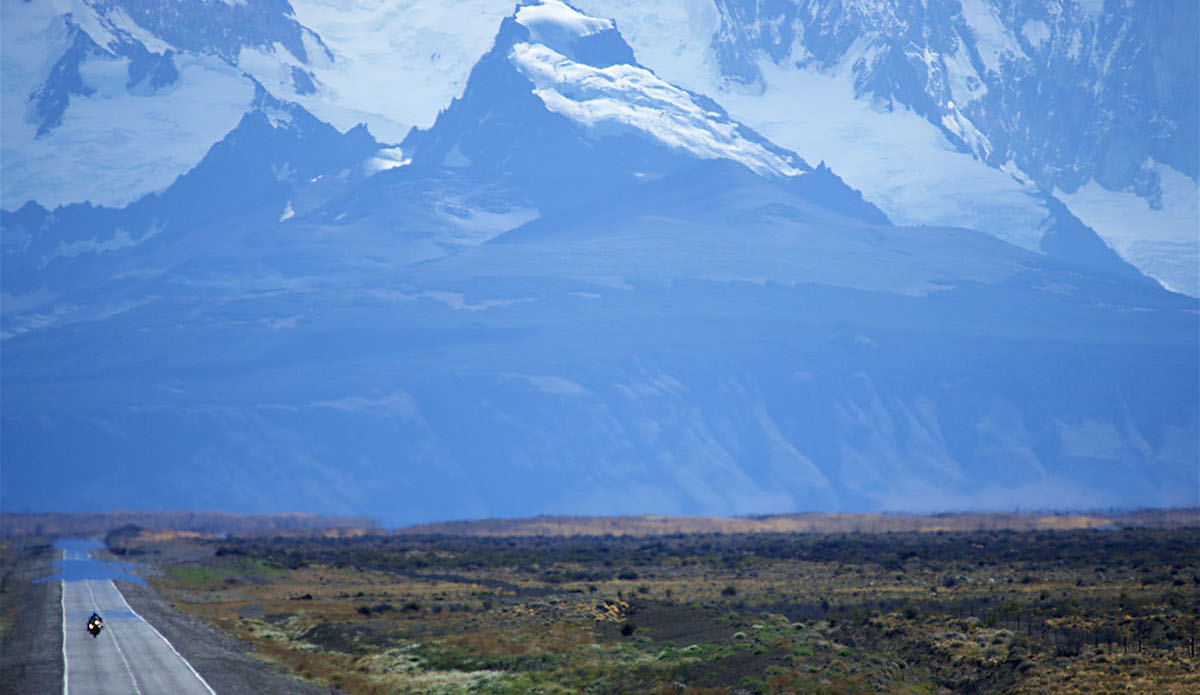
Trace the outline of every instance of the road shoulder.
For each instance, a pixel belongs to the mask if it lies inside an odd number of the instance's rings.
[[[61,603],[61,582],[56,579],[40,582],[34,581],[55,575],[54,561],[59,558],[58,551],[48,545],[5,548],[0,566],[0,690],[16,693],[49,693],[61,691],[63,679]]]

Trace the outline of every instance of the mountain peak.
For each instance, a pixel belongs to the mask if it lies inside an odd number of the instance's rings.
[[[559,0],[542,0],[519,6],[514,16],[515,22],[528,30],[530,42],[544,45],[562,55],[578,60],[577,48],[582,44],[595,43],[594,37],[602,36],[609,32],[616,34],[615,21],[590,16]],[[632,51],[617,34],[620,44],[628,54],[628,62],[632,62]]]
[[[801,175],[811,169],[800,157],[772,143],[733,119],[712,100],[669,83],[639,63],[612,20],[590,16],[560,0],[544,0],[519,6],[502,23],[492,49],[474,67],[462,97],[451,104],[428,131],[413,131],[402,146],[417,165],[498,170],[523,178],[531,178],[556,188],[564,182],[561,168],[565,162],[577,180],[579,171],[589,171],[588,180],[657,175],[696,160],[728,159],[764,177],[777,178]]]

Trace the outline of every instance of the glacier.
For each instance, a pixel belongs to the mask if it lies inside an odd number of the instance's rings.
[[[1200,211],[1195,202],[1200,164],[1200,94],[1195,7],[1189,4],[1162,6],[1147,14],[1116,5],[1108,11],[1082,3],[997,3],[975,0],[932,9],[924,5],[823,0],[765,5],[729,0],[667,2],[651,6],[625,0],[580,0],[583,9],[616,18],[643,61],[667,79],[716,98],[736,117],[784,146],[828,163],[894,219],[914,223],[959,225],[983,230],[1036,250],[1045,192],[1053,193],[1127,260],[1177,291],[1200,296],[1200,267],[1190,261],[1200,253]],[[795,108],[808,100],[822,104],[822,109]]]

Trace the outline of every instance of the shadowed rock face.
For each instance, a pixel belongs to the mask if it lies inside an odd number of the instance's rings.
[[[826,167],[813,167],[732,120],[707,100],[635,72],[611,33],[592,53],[573,47],[575,67],[532,77],[513,63],[513,48],[535,37],[511,18],[463,92],[429,131],[416,131],[398,148],[382,148],[363,128],[341,133],[297,107],[260,94],[254,107],[197,167],[166,190],[120,209],[73,206],[50,211],[32,205],[4,215],[3,507],[68,510],[146,506],[367,513],[391,524],[437,519],[560,513],[741,514],[817,510],[1150,506],[1191,502],[1200,436],[1197,303],[1147,282],[1098,250],[1085,264],[1073,260],[1089,239],[1065,217],[1052,258],[961,228],[896,227]],[[578,75],[620,83],[589,117],[540,88],[571,102]],[[661,118],[684,118],[695,139],[681,144],[628,115],[635,106]]]
[[[37,125],[37,136],[40,137],[50,132],[60,123],[72,95],[86,96],[95,93],[93,89],[84,84],[79,69],[81,64],[90,55],[97,55],[101,50],[87,35],[68,21],[68,30],[71,37],[70,45],[55,64],[45,82],[28,97],[32,107],[30,115]]]

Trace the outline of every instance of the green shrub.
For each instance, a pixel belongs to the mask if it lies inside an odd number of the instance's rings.
[[[214,584],[221,582],[221,577],[211,570],[205,567],[190,565],[177,565],[166,568],[166,574],[173,579],[180,582],[194,584]]]

